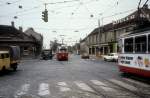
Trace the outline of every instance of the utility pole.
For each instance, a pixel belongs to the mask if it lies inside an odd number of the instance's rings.
[[[100,40],[101,42],[100,38],[100,34],[101,36],[100,32],[101,34],[100,27],[100,19],[98,19],[98,40],[99,38],[98,43],[98,47],[99,57],[101,53],[100,52]]]
[[[62,46],[64,44],[63,42],[64,40],[64,36],[66,35],[60,35],[62,42]]]
[[[98,40],[99,38],[98,43],[99,53],[99,57],[101,54],[100,47],[101,47],[100,43],[101,39],[101,31],[100,22],[100,18],[99,16],[98,23]],[[102,16],[102,13],[98,14],[101,16]]]

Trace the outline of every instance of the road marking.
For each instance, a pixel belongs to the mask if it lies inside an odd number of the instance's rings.
[[[144,83],[131,79],[127,78],[123,78],[123,79],[132,83],[134,83],[138,85],[140,85],[144,87],[150,87],[150,85]]]
[[[30,87],[30,84],[23,84],[21,87],[21,89],[17,91],[15,96],[13,97],[18,98],[20,96],[27,94],[28,91]]]
[[[125,88],[132,91],[137,91],[137,87],[136,89],[135,87],[125,83],[118,80],[112,79],[110,79],[110,81]]]
[[[92,83],[99,86],[100,87],[104,90],[107,91],[111,91],[115,92],[116,90],[112,88],[111,88],[106,84],[100,81],[96,80],[91,80]]]
[[[50,95],[49,84],[45,83],[41,83],[39,87],[38,94],[39,95],[41,96]]]
[[[82,82],[78,82],[76,81],[75,83],[80,89],[91,92],[93,92],[95,91],[86,84]]]
[[[66,92],[72,90],[70,88],[66,87],[60,87],[62,86],[59,87],[61,92]]]
[[[58,85],[61,86],[66,86],[68,85],[64,82],[58,82]]]
[[[61,92],[66,92],[72,90],[68,87],[67,83],[63,82],[59,82],[57,83],[59,86],[59,88]]]
[[[103,86],[107,86],[107,85],[100,81],[96,80],[92,80],[90,81],[96,85]]]

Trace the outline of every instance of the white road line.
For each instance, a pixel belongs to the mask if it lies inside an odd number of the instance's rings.
[[[28,91],[30,87],[30,84],[23,84],[21,87],[21,89],[17,91],[15,96],[13,97],[18,98],[20,96],[27,94]]]
[[[66,92],[71,90],[68,86],[66,82],[59,82],[57,83],[61,92]]]
[[[91,80],[92,83],[99,86],[100,87],[104,90],[106,91],[110,91],[113,92],[111,91],[116,92],[116,90],[112,88],[111,88],[106,84],[100,81],[96,80]]]
[[[150,85],[144,83],[131,79],[127,78],[123,78],[123,79],[132,83],[134,83],[141,86],[146,87],[150,87]]]
[[[96,85],[103,86],[107,86],[107,85],[100,81],[96,80],[92,80],[90,81]]]
[[[110,81],[125,88],[132,91],[137,91],[137,88],[128,84],[125,83],[118,80],[112,79],[110,79]]]
[[[93,92],[95,91],[86,84],[82,82],[77,82],[76,80],[75,84],[81,89],[87,91]]]
[[[62,86],[59,87],[61,92],[66,92],[72,90],[70,88],[66,87],[60,87]]]
[[[58,82],[58,85],[61,86],[66,86],[68,85],[64,82]]]
[[[41,83],[39,87],[38,94],[39,95],[41,96],[50,95],[49,84],[45,83]]]

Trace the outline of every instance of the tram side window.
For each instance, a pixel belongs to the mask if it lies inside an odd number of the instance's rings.
[[[148,50],[150,53],[150,35],[148,35]]]
[[[8,58],[9,58],[9,54],[5,54],[5,57]]]
[[[133,52],[133,38],[128,38],[124,40],[124,51],[127,52]]]
[[[1,54],[1,58],[4,59],[4,54]]]
[[[146,52],[147,46],[147,40],[146,36],[141,36],[139,37],[135,37],[135,52]]]

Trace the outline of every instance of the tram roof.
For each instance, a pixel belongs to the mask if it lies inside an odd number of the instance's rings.
[[[122,37],[126,37],[138,35],[141,35],[149,33],[150,35],[150,28],[145,28],[147,29],[134,30],[136,31],[129,32],[120,36],[122,39]]]
[[[0,51],[0,54],[5,53],[9,53],[9,51]]]

